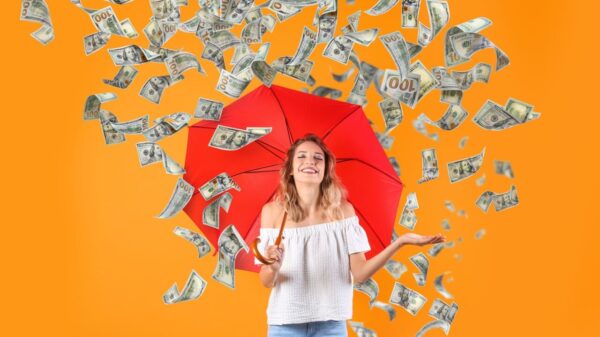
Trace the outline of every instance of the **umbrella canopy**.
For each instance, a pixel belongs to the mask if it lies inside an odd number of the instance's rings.
[[[189,127],[184,179],[197,189],[184,210],[215,248],[220,232],[230,224],[234,225],[249,246],[259,234],[261,209],[273,196],[278,186],[280,169],[284,161],[287,150],[295,140],[310,132],[317,134],[336,156],[336,172],[348,191],[348,201],[353,205],[361,225],[367,233],[371,249],[366,255],[368,259],[389,245],[403,185],[393,168],[360,106],[298,91],[275,85],[269,87],[262,85],[224,108],[219,121],[203,120]],[[203,209],[215,199],[207,200],[198,192],[198,188],[222,172],[226,172],[239,186],[241,190],[229,189],[233,198],[228,212],[219,209],[219,230],[202,223]],[[241,129],[249,127],[272,127],[272,132],[236,151],[222,150],[207,146],[218,124]],[[260,266],[255,265],[252,250],[242,251],[238,254],[235,265],[236,269],[258,272]]]

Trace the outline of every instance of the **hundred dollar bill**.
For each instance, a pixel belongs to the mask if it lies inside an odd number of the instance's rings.
[[[198,61],[195,56],[191,53],[181,51],[173,55],[171,55],[165,58],[164,62],[167,68],[168,73],[173,81],[176,81],[183,72],[188,69],[192,68],[196,68],[199,73],[206,75],[205,71],[203,69]]]
[[[208,254],[211,250],[210,245],[207,239],[198,233],[192,231],[186,228],[181,227],[177,225],[174,229],[174,233],[178,236],[183,238],[194,245],[197,249],[200,258]]]
[[[379,142],[384,149],[391,149],[392,145],[393,145],[394,137],[386,134],[375,131],[375,134]]]
[[[386,127],[385,132],[386,134],[399,125],[403,118],[403,114],[401,106],[399,101],[389,98],[379,102],[379,107],[383,116]]]
[[[120,22],[121,28],[125,36],[132,39],[137,38],[139,35],[130,19],[128,18],[126,19],[125,19]]]
[[[480,240],[486,233],[486,232],[485,228],[482,228],[478,230],[475,234],[475,236],[474,234],[476,240]]]
[[[318,86],[318,87],[314,89],[311,93],[311,94],[322,97],[328,97],[332,99],[337,99],[342,96],[342,91],[338,89],[322,86]]]
[[[421,62],[421,61],[417,60],[416,62],[411,65],[409,69],[410,73],[415,74],[420,76],[419,86],[418,93],[416,100],[417,102],[421,100],[424,96],[436,87],[437,83],[434,76],[433,76]]]
[[[444,230],[450,230],[451,228],[450,223],[448,219],[442,219],[441,226]]]
[[[401,171],[400,166],[396,158],[394,157],[390,157],[388,158],[397,175],[399,176],[401,175]]]
[[[149,22],[144,29],[144,33],[152,45],[160,47],[173,37],[177,31],[178,27],[178,23],[173,21],[159,20],[154,19],[149,21]]]
[[[120,143],[125,141],[125,135],[115,130],[112,126],[114,123],[118,123],[117,117],[112,113],[108,111],[104,110],[99,110],[99,116],[101,123],[104,138],[107,145]]]
[[[152,142],[141,142],[136,144],[139,162],[142,167],[151,164],[161,161],[165,170],[169,174],[179,175],[185,173],[185,171],[180,165],[167,155],[165,151],[161,148],[159,144]]]
[[[484,191],[478,198],[476,202],[476,204],[482,211],[487,212],[488,209],[492,201],[492,199],[494,195],[494,193],[490,191]]]
[[[225,192],[220,196],[204,208],[203,213],[203,224],[214,228],[219,230],[219,211],[222,207],[227,213],[232,202],[232,196],[229,192]]]
[[[423,306],[427,300],[424,296],[417,292],[405,286],[398,282],[395,282],[390,298],[389,303],[398,305],[414,316],[418,313]]]
[[[402,21],[401,28],[417,28],[418,19],[420,6],[420,0],[402,0]]]
[[[160,140],[168,136],[171,136],[178,131],[169,124],[165,122],[160,122],[147,129],[142,133],[147,141],[155,142]]]
[[[467,158],[447,163],[448,172],[451,183],[455,183],[471,176],[477,172],[482,165],[486,147],[478,154]]]
[[[367,10],[366,9],[365,13],[372,16],[376,16],[381,15],[387,12],[393,8],[398,2],[400,0],[379,0],[377,3]]]
[[[130,121],[120,123],[116,123],[110,122],[111,127],[116,131],[120,133],[129,134],[141,134],[148,126],[148,115],[146,115]]]
[[[90,13],[89,14],[90,18],[97,29],[102,32],[123,36],[126,36],[121,25],[119,20],[116,16],[111,6],[108,6],[101,9],[96,10]]]
[[[254,133],[244,130],[226,126],[218,125],[213,134],[209,142],[208,146],[214,148],[222,150],[231,151],[238,150],[250,144],[263,136],[263,134]]]
[[[407,267],[402,263],[398,261],[391,259],[390,259],[385,263],[384,268],[386,270],[391,274],[394,279],[397,279],[401,277],[401,275],[407,271]]]
[[[164,219],[173,217],[175,215],[183,209],[191,199],[195,188],[181,177],[179,177],[176,184],[175,188],[172,194],[168,203],[161,213],[155,217]]]
[[[196,35],[198,36],[205,45],[209,42],[219,47],[220,49],[225,50],[232,47],[237,44],[243,42],[234,35],[234,34],[227,30],[220,31],[214,32],[210,32],[206,30],[199,30]],[[253,24],[250,26],[254,26]]]
[[[232,188],[238,191],[241,190],[239,186],[226,172],[222,172],[209,181],[202,185],[199,190],[204,199],[208,201],[218,194],[226,191]]]
[[[503,130],[519,124],[523,124],[529,121],[528,116],[522,117],[524,116],[518,113],[522,110],[511,109],[512,114],[496,103],[488,99],[473,118],[472,120],[483,129],[497,131]],[[524,119],[522,122],[519,118]]]
[[[488,83],[491,73],[491,66],[486,63],[477,63],[474,67],[467,71],[453,71],[451,74],[460,90],[464,90],[469,89],[473,82],[479,82]]]
[[[195,111],[194,116],[195,118],[199,118],[207,120],[219,121],[224,107],[224,103],[219,101],[211,100],[201,97],[198,101]]]
[[[247,126],[246,131],[256,135],[266,135],[272,132],[272,127],[248,127]]]
[[[453,302],[451,306],[439,299],[435,299],[430,308],[428,315],[439,320],[445,321],[450,325],[453,321],[455,316],[458,309],[458,305]]]
[[[504,175],[510,178],[514,178],[514,174],[512,168],[511,163],[507,161],[494,160],[494,163],[495,173],[502,175]]]
[[[478,186],[482,186],[485,182],[486,178],[486,174],[484,172],[481,177],[476,180],[476,185]]]
[[[445,40],[445,63],[446,67],[450,67],[467,62],[470,59],[461,56],[455,51],[454,47],[451,42],[451,37],[459,33],[468,32],[473,33],[478,32],[492,24],[492,21],[487,18],[483,17],[479,17],[462,23],[456,26],[450,27],[446,33]]]
[[[305,26],[303,32],[300,43],[296,50],[296,53],[286,65],[292,66],[300,64],[310,56],[314,49],[317,43],[317,33]]]
[[[505,106],[504,110],[518,121],[521,123],[527,122],[528,118],[533,111],[533,106],[527,103],[513,98],[509,98]]]
[[[455,207],[452,201],[448,200],[445,200],[444,203],[445,207],[450,211],[453,212],[455,211]]]
[[[20,21],[29,21],[41,23],[41,26],[35,31],[30,34],[32,37],[43,45],[46,45],[54,40],[54,31],[48,7],[44,0],[22,0],[21,4]]]
[[[445,288],[443,284],[443,277],[444,277],[446,273],[442,273],[435,278],[434,282],[434,286],[436,290],[439,293],[444,297],[448,299],[454,298],[453,297]]]
[[[277,71],[266,62],[266,58],[268,51],[270,47],[270,43],[264,43],[259,49],[256,56],[252,61],[250,67],[254,75],[262,82],[267,86],[270,87],[276,75]]]
[[[450,105],[442,117],[437,121],[433,121],[422,112],[417,118],[422,120],[426,123],[433,125],[443,130],[449,131],[454,129],[460,125],[464,121],[468,115],[468,112],[459,105]]]
[[[400,80],[400,73],[392,70],[386,69],[383,74],[383,79],[381,85],[381,90],[386,96],[402,102],[411,108],[415,107],[418,100],[419,89],[420,85],[420,75],[414,74],[408,74],[404,80]]]
[[[101,105],[106,102],[116,99],[118,97],[113,93],[107,92],[105,93],[101,93],[93,94],[87,97],[84,107],[83,118],[85,120],[93,120],[99,118],[99,113]]]
[[[289,59],[289,57],[284,57],[276,60],[271,66],[276,70],[287,76],[294,78],[303,82],[308,83],[311,71],[314,64],[312,60],[304,60],[301,64],[297,65],[290,66],[286,63]]]
[[[202,53],[201,58],[208,60],[214,63],[218,69],[226,69],[225,64],[223,53],[223,50],[219,48],[219,47],[212,43],[208,42],[205,46]]]
[[[282,22],[297,14],[301,12],[301,8],[292,6],[287,4],[284,1],[274,0],[270,2],[269,9],[273,11],[277,16],[281,23]]]
[[[84,52],[86,56],[91,54],[95,52],[105,46],[112,35],[108,33],[102,32],[97,32],[92,34],[91,34],[84,37]]]
[[[424,149],[421,153],[422,161],[422,176],[417,182],[418,184],[425,182],[435,179],[439,177],[439,170],[437,158],[436,154],[436,150],[434,148]]]
[[[352,41],[360,44],[365,46],[369,46],[376,38],[380,28],[371,28],[366,30],[344,33],[342,36]]]
[[[240,97],[242,93],[246,88],[251,81],[245,81],[241,79],[230,73],[224,69],[220,69],[220,75],[215,88],[218,91],[230,97],[235,98]]]
[[[350,39],[342,35],[339,35],[330,40],[329,41],[323,51],[322,55],[333,60],[343,64],[347,64],[351,52],[353,48],[354,42]]]
[[[463,149],[464,148],[467,141],[469,137],[467,136],[463,136],[459,141],[458,147],[461,149]]]
[[[354,290],[360,291],[360,292],[364,293],[370,297],[369,303],[370,307],[372,307],[379,293],[379,287],[377,283],[373,278],[369,278],[369,279],[361,283],[354,283],[354,287],[353,285]]]
[[[514,185],[511,185],[510,190],[507,192],[499,194],[495,194],[493,197],[494,205],[496,211],[501,211],[505,209],[511,208],[519,204],[519,201],[516,188]]]
[[[345,72],[341,74],[336,74],[331,71],[331,67],[330,69],[331,73],[334,80],[338,82],[344,82],[352,75],[356,68],[351,68],[349,69]]]
[[[413,120],[413,127],[420,133],[429,138],[435,140],[433,141],[437,141],[439,138],[437,133],[431,133],[431,134],[428,132],[422,119],[416,118],[418,119]]]
[[[431,246],[432,247],[428,250],[428,254],[432,257],[434,257],[438,255],[446,246],[444,243],[438,243]]]
[[[442,90],[441,93],[440,100],[441,102],[453,105],[461,105],[462,100],[463,96],[463,91],[461,90]]]
[[[450,37],[450,42],[456,54],[462,58],[469,60],[474,53],[480,50],[488,48],[494,48],[497,60],[495,70],[499,71],[510,63],[508,56],[492,42],[482,35],[477,33],[458,33]]]
[[[394,319],[396,314],[396,312],[394,308],[389,304],[384,302],[379,301],[375,301],[373,305],[373,307],[375,307],[383,310],[387,312],[390,319],[390,321]]]
[[[159,118],[155,120],[155,123],[165,123],[172,127],[175,131],[179,131],[182,127],[186,126],[191,118],[190,114],[183,112],[176,112]]]
[[[219,248],[218,249],[219,256],[217,265],[211,277],[217,281],[233,289],[235,288],[235,260],[239,252],[243,249],[246,253],[250,251],[248,246],[233,224],[230,224],[223,230],[219,236],[218,243]]]
[[[325,13],[318,16],[318,26],[317,39],[317,43],[327,42],[331,40],[335,31],[335,28],[337,24],[337,12],[332,12],[328,13]]]
[[[400,220],[400,224],[409,230],[413,230],[417,222],[417,218],[414,211],[419,208],[417,197],[415,192],[410,192],[405,202]]]
[[[137,75],[138,71],[134,66],[125,65],[120,68],[118,72],[113,79],[103,79],[103,83],[119,88],[126,88],[130,85],[133,80]]]
[[[207,287],[207,282],[193,269],[181,293],[179,292],[177,287],[177,283],[174,283],[167,291],[163,296],[163,302],[166,304],[171,304],[186,301],[193,300],[201,296]]]
[[[150,7],[153,15],[152,18],[159,20],[172,20],[179,21],[180,15],[179,8],[177,4],[177,0],[150,0]]]
[[[364,337],[377,337],[377,336],[376,332],[370,329],[366,328],[362,322],[360,322],[348,321],[351,328],[356,334],[357,336]]]
[[[164,75],[162,76],[154,76],[149,78],[143,85],[139,95],[152,102],[156,104],[159,104],[163,93],[166,88],[170,86],[174,83],[169,75]],[[183,75],[181,75],[181,79],[183,79]]]
[[[409,72],[410,64],[410,56],[406,42],[403,36],[398,30],[394,32],[380,36],[380,39],[396,64],[398,71],[400,80],[403,81],[407,76]]]
[[[415,337],[421,337],[425,335],[428,331],[433,329],[436,328],[442,329],[447,336],[448,333],[450,328],[450,324],[445,321],[437,319],[427,323],[416,333]]]
[[[428,45],[448,22],[450,16],[448,4],[446,1],[434,0],[427,0],[426,2],[428,10],[429,17],[431,25],[431,29],[427,27],[421,23],[419,23],[418,34],[418,38],[417,38],[419,45],[424,47]]]
[[[123,46],[123,47],[108,49],[109,54],[114,64],[118,66],[127,65],[133,65],[145,63],[150,61],[159,57],[160,55],[155,53],[151,51],[140,47],[136,45]]]
[[[429,261],[426,256],[426,255],[421,252],[417,253],[419,254],[414,255],[409,258],[412,263],[422,272],[420,273],[412,273],[416,281],[419,286],[424,286],[426,281],[428,268],[429,268]]]

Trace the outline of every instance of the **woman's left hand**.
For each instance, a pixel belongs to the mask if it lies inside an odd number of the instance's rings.
[[[414,233],[407,233],[400,236],[397,240],[404,244],[416,245],[421,246],[428,244],[433,244],[443,242],[446,240],[446,237],[439,233],[435,235],[421,235]]]

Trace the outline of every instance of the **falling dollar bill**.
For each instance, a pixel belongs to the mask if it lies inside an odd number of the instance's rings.
[[[398,282],[395,282],[392,292],[390,296],[389,303],[398,305],[403,308],[412,315],[415,316],[420,310],[426,302],[427,300],[424,296],[414,290],[411,289]]]
[[[428,45],[442,29],[448,22],[450,16],[448,4],[446,1],[434,0],[427,0],[426,3],[431,24],[431,28],[426,27],[423,23],[419,23],[418,32],[418,38],[417,38],[419,45],[424,47]]]
[[[226,126],[218,125],[213,134],[209,142],[208,146],[214,148],[222,150],[231,151],[238,150],[261,138],[263,134],[254,133],[244,130]]]
[[[195,118],[199,118],[207,120],[219,121],[224,107],[224,103],[219,101],[212,100],[204,98],[199,98],[195,111],[194,116]]]
[[[125,65],[120,68],[118,72],[113,79],[103,79],[103,83],[119,88],[127,88],[131,83],[136,76],[138,71],[134,66]]]
[[[148,115],[145,115],[130,121],[119,123],[115,123],[111,122],[110,124],[112,128],[116,131],[120,133],[129,134],[140,134],[147,129],[148,125]]]
[[[508,56],[492,42],[481,34],[475,33],[463,32],[451,36],[450,41],[453,47],[453,49],[459,57],[469,60],[474,53],[480,50],[490,48],[494,48],[497,60],[495,70],[498,71],[507,66],[510,62]]]
[[[457,311],[458,311],[458,305],[453,302],[451,306],[447,304],[441,300],[436,298],[432,304],[428,313],[428,315],[439,320],[445,321],[450,325],[453,321]]]
[[[507,161],[495,160],[494,159],[494,163],[495,173],[497,174],[504,175],[512,179],[514,176],[511,163]]]
[[[202,217],[203,219],[203,224],[214,228],[219,230],[219,212],[222,207],[228,213],[232,200],[232,196],[229,192],[225,192],[216,199],[209,204],[204,208]]]
[[[421,178],[417,182],[418,184],[425,182],[435,179],[439,177],[439,171],[436,153],[436,151],[433,147],[428,149],[422,150],[421,154],[422,160],[422,174]]]
[[[449,28],[446,33],[445,40],[445,66],[450,67],[467,62],[470,59],[461,56],[457,53],[451,41],[452,37],[460,33],[474,33],[478,32],[492,24],[492,21],[487,18],[483,17],[479,17],[462,23],[456,26]]]
[[[226,172],[222,172],[209,181],[202,185],[199,190],[204,199],[208,201],[218,194],[223,192],[232,188],[240,192],[240,187]]]
[[[186,228],[178,226],[176,226],[173,231],[176,235],[183,238],[194,245],[197,249],[200,258],[208,254],[211,250],[209,242],[206,238],[201,235]]]
[[[386,127],[385,132],[386,134],[399,125],[403,118],[402,108],[399,101],[389,98],[379,102],[379,107],[384,119]]]
[[[460,125],[465,120],[468,115],[467,111],[459,105],[455,105],[451,104],[446,111],[442,117],[437,121],[433,121],[422,112],[417,118],[422,120],[426,123],[433,125],[443,130],[449,131],[454,129]]]
[[[101,123],[103,134],[105,140],[105,144],[110,145],[124,142],[126,139],[124,134],[117,131],[112,127],[113,124],[118,123],[118,119],[113,113],[105,110],[99,110],[99,116]]]
[[[420,0],[402,0],[402,21],[401,28],[417,28],[418,19],[420,6]]]
[[[230,73],[224,69],[221,69],[219,78],[216,85],[216,90],[230,97],[235,98],[240,97],[242,93],[246,88],[250,82],[241,79]]]
[[[448,322],[441,320],[437,320],[437,319],[427,323],[416,333],[415,337],[420,337],[424,336],[427,332],[435,328],[438,328],[443,330],[447,336],[450,328],[450,324]]]
[[[426,256],[426,255],[421,252],[417,253],[419,254],[414,255],[409,258],[412,263],[419,269],[421,273],[412,273],[416,281],[419,286],[424,286],[426,281],[428,268],[429,268],[429,261]]]
[[[447,273],[443,273],[439,275],[434,279],[434,286],[436,290],[439,293],[444,297],[448,299],[454,298],[453,297],[445,288],[443,284],[443,278],[446,274]]]
[[[480,168],[482,164],[486,148],[484,147],[480,153],[471,157],[451,162],[450,161],[447,165],[450,182],[453,183],[463,180],[475,174]]]
[[[373,278],[370,278],[365,281],[360,283],[354,283],[354,287],[353,285],[354,290],[360,291],[361,292],[365,294],[370,297],[369,303],[370,307],[372,307],[379,293],[379,287],[377,283]]]
[[[30,35],[41,44],[46,45],[54,40],[54,31],[48,7],[44,0],[22,0],[21,4],[20,21],[30,21],[40,23],[43,25]]]
[[[386,270],[391,274],[394,279],[398,279],[403,273],[407,271],[407,267],[402,263],[398,261],[391,259],[390,259],[385,263],[384,268]]]
[[[84,52],[86,56],[91,54],[99,50],[107,44],[111,36],[111,33],[101,32],[95,32],[84,37]]]
[[[409,230],[413,230],[417,222],[417,218],[414,211],[419,207],[417,198],[415,192],[411,192],[407,197],[405,202],[400,220],[400,224]]]
[[[399,0],[379,0],[377,3],[367,10],[366,9],[365,14],[376,16],[381,15],[387,12],[393,8],[397,4]]]
[[[118,97],[113,93],[107,92],[105,93],[101,93],[93,94],[87,97],[84,107],[83,116],[83,120],[93,120],[99,118],[99,112],[102,104],[109,101],[116,99]]]
[[[172,217],[184,208],[191,199],[195,188],[181,177],[179,177],[176,184],[175,188],[170,198],[168,203],[161,213],[155,217],[164,219]]]
[[[388,314],[390,321],[394,319],[396,314],[396,311],[393,307],[393,306],[387,303],[379,301],[375,301],[372,307],[375,307],[383,310],[388,313]]]
[[[183,168],[169,156],[166,153],[160,146],[159,144],[152,142],[141,142],[136,144],[139,162],[142,167],[156,162],[161,161],[165,170],[169,174],[179,175],[185,173],[185,169]]]
[[[139,95],[152,102],[156,104],[159,104],[163,93],[166,88],[170,86],[174,83],[169,75],[165,75],[163,76],[154,76],[149,78],[143,85]],[[183,75],[180,75],[180,79],[183,79]]]
[[[164,62],[166,66],[172,81],[177,81],[180,76],[184,71],[189,69],[194,68],[201,74],[206,75],[206,73],[196,58],[194,54],[186,52],[181,51],[169,56],[165,58]]]
[[[171,304],[186,301],[193,300],[201,296],[207,287],[207,282],[193,269],[184,287],[180,293],[177,287],[177,283],[174,283],[167,291],[163,296],[163,302],[166,304]]]
[[[242,249],[246,252],[249,252],[249,248],[243,238],[233,224],[229,224],[220,234],[218,240],[218,247],[219,256],[217,265],[211,277],[222,284],[223,284],[232,289],[235,289],[235,260],[238,254]]]
[[[108,52],[113,62],[116,66],[131,65],[135,65],[145,63],[157,58],[161,56],[147,49],[142,48],[136,45],[123,46],[123,47],[108,49]]]
[[[398,30],[394,32],[380,36],[380,39],[396,64],[398,70],[399,76],[400,81],[403,81],[407,76],[409,72],[410,64],[410,56],[406,42],[403,36]]]

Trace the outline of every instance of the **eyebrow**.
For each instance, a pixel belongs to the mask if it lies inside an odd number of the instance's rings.
[[[315,154],[319,154],[323,155],[323,153],[319,152],[315,152]],[[303,151],[305,150],[301,151],[298,151],[298,153],[306,152],[308,151]]]

